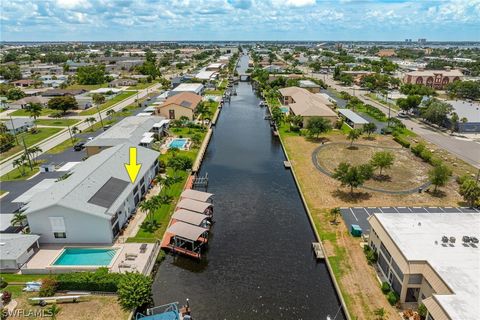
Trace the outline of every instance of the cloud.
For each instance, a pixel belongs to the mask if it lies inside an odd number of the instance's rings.
[[[425,37],[430,39],[479,40],[480,0],[362,0],[349,0],[165,0],[3,0],[0,18],[5,31],[2,35],[5,40],[17,39],[22,40],[80,39],[89,40],[129,40],[156,39],[160,40],[205,39],[286,39],[290,40],[313,39],[323,40],[334,39],[364,39],[399,40],[404,38]]]

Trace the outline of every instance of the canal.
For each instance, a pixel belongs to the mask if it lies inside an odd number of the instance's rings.
[[[259,100],[252,90],[250,83],[241,82],[237,87],[238,96],[232,96],[231,103],[224,106],[202,165],[201,174],[209,173],[209,191],[215,194],[215,222],[209,242],[209,247],[203,261],[199,262],[190,259],[168,255],[165,261],[161,264],[153,285],[154,300],[156,305],[177,301],[183,302],[189,297],[194,319],[327,319],[328,314],[333,319],[339,310],[340,303],[324,262],[316,262],[311,249],[311,243],[315,238],[292,175],[282,164],[285,159],[279,139],[272,135],[268,121],[264,120],[265,109],[258,107]],[[239,74],[248,67],[248,56],[241,56]],[[341,310],[335,319],[345,319]]]

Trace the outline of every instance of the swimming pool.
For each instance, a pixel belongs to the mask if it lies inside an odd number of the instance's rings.
[[[185,149],[187,142],[188,144],[188,139],[182,138],[175,138],[169,143],[168,148],[172,148]]]
[[[287,107],[280,107],[280,110],[284,113],[288,113],[289,112],[289,108]]]
[[[111,264],[112,260],[116,254],[118,249],[116,248],[64,248],[60,256],[56,259],[52,265],[57,266],[107,266]]]

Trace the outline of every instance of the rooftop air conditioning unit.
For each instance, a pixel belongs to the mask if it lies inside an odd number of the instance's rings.
[[[451,236],[449,239],[452,244],[455,243],[456,239],[455,237]]]
[[[463,242],[467,244],[467,242],[468,244],[471,240],[469,236],[463,236],[462,239]]]
[[[445,244],[448,243],[448,237],[446,236],[442,236],[442,238],[441,240],[443,241],[441,242]]]
[[[473,236],[471,238],[470,236],[470,241],[475,244],[479,243],[479,239]]]

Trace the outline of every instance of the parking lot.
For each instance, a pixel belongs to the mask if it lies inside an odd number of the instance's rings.
[[[370,216],[375,213],[393,213],[391,214],[400,213],[468,213],[475,212],[480,213],[480,210],[464,207],[353,207],[349,208],[341,208],[341,214],[349,230],[352,223],[353,224],[359,225],[365,234],[370,228],[367,219]]]

